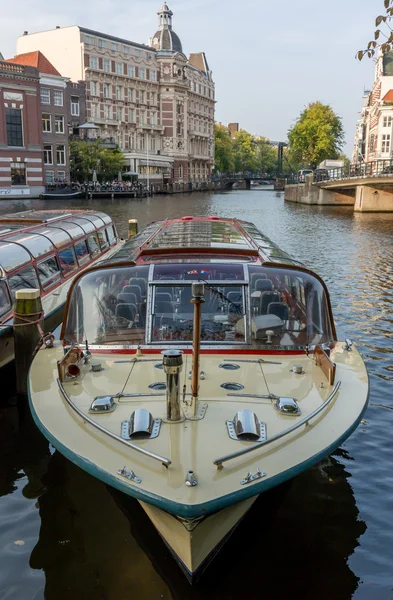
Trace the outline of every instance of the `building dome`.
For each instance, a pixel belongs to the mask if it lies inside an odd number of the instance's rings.
[[[151,44],[154,49],[158,51],[163,51],[175,53],[178,52],[182,52],[182,46],[179,36],[172,30],[172,19],[173,13],[169,8],[165,2],[158,13],[159,23],[159,27],[157,31],[151,39]]]

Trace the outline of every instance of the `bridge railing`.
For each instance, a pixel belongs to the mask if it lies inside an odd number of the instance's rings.
[[[278,176],[276,173],[256,172],[247,171],[243,172],[236,172],[220,173],[212,174],[211,179],[213,181],[232,180],[236,181],[245,180],[265,180],[274,181],[278,177],[286,177],[286,175],[282,175]]]
[[[336,168],[318,169],[315,170],[313,176],[313,182],[318,183],[329,180],[338,180],[386,176],[393,175],[393,159],[380,159],[372,161],[352,164],[348,166]],[[287,184],[304,183],[304,178],[300,178],[296,175],[293,175],[287,178]]]

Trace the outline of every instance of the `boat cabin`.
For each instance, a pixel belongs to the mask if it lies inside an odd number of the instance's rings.
[[[336,337],[327,289],[321,279],[283,252],[252,224],[232,219],[186,217],[151,224],[142,233],[125,244],[114,259],[89,270],[75,279],[69,298],[62,334],[65,344],[88,344],[92,348],[114,350],[149,346],[154,351],[163,346],[191,348],[193,337],[193,321],[192,284],[198,282],[204,285],[201,321],[201,348],[268,349],[301,349],[319,344],[332,344]]]
[[[12,318],[12,307],[16,291],[23,288],[39,288],[42,297],[53,292],[81,269],[86,267],[118,243],[118,236],[114,225],[110,217],[102,212],[82,210],[60,211],[35,211],[31,210],[0,217],[0,318],[4,324]]]

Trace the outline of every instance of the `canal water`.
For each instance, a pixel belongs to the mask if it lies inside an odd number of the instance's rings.
[[[309,207],[284,202],[282,194],[258,188],[250,191],[163,196],[140,200],[82,200],[73,202],[10,201],[0,203],[0,214],[31,208],[93,208],[111,214],[121,234],[126,236],[128,219],[137,218],[141,227],[153,220],[185,215],[217,215],[251,220],[286,251],[321,274],[329,286],[339,337],[350,337],[357,343],[365,359],[371,382],[370,405],[359,428],[333,455],[286,486],[261,496],[198,584],[191,589],[137,502],[122,496],[80,470],[54,451],[31,425],[28,411],[18,415],[14,400],[5,393],[11,375],[2,375],[3,392],[0,407],[0,600],[128,600],[151,599],[202,600],[269,599],[336,600],[393,600],[393,585],[393,267],[393,214],[355,214],[347,207]]]

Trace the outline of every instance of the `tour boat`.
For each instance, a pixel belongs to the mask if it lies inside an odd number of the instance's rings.
[[[62,322],[67,293],[75,276],[88,267],[116,253],[124,242],[119,239],[111,218],[105,213],[86,210],[29,210],[0,217],[0,368],[14,359],[12,324],[13,320],[13,306],[16,290],[24,288],[36,288],[40,290],[45,320],[45,329],[51,331]]]
[[[260,494],[306,470],[334,451],[357,427],[366,408],[370,389],[363,359],[350,340],[338,342],[327,288],[320,277],[278,248],[250,222],[210,216],[173,218],[151,224],[141,233],[128,241],[115,257],[75,277],[68,295],[61,337],[52,348],[41,349],[33,361],[29,377],[29,398],[33,416],[40,430],[60,452],[90,474],[138,500],[191,582],[203,570]]]

